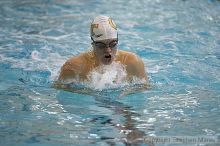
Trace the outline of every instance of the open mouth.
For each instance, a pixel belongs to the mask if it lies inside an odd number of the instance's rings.
[[[108,58],[112,58],[111,57],[110,53],[109,55],[105,55],[105,58],[110,59]]]

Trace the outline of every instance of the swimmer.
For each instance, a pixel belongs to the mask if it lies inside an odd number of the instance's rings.
[[[119,50],[117,46],[118,44],[118,35],[117,28],[114,22],[110,17],[104,16],[97,16],[92,22],[90,28],[90,36],[92,41],[91,46],[92,44],[92,50],[84,53],[82,53],[67,60],[62,67],[57,81],[63,81],[76,78],[83,81],[88,79],[88,74],[94,69],[102,65],[109,65],[116,61],[124,65],[126,70],[127,76],[127,80],[131,80],[134,76],[135,77],[142,79],[147,83],[148,79],[144,68],[144,64],[140,57],[133,53],[127,51]]]

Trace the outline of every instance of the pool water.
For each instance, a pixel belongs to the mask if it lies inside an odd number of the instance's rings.
[[[165,0],[147,0],[133,1],[115,0],[111,1],[105,0],[65,0],[61,1],[57,0],[0,0],[0,7],[0,140],[0,146],[51,146],[84,145],[152,145],[144,141],[145,136],[220,136],[220,14],[220,2],[216,0]],[[117,86],[107,86],[96,81],[89,90],[83,87],[76,92],[69,92],[52,88],[52,82],[57,79],[61,65],[70,57],[90,49],[89,26],[91,19],[100,14],[109,15],[115,20],[119,30],[119,48],[136,53],[143,59],[150,81],[150,89],[140,90],[135,87],[118,83]],[[93,90],[93,86],[99,88]],[[176,145],[168,143],[164,145]]]

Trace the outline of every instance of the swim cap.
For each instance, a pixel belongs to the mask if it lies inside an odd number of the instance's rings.
[[[114,22],[110,17],[104,16],[97,16],[92,22],[90,28],[90,35],[92,40],[95,41],[103,40],[108,39],[114,39],[116,38],[117,40],[117,28]]]

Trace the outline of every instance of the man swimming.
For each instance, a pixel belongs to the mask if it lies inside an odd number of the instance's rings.
[[[82,53],[76,56],[74,56],[65,62],[61,69],[61,71],[58,80],[63,81],[76,78],[83,81],[88,80],[88,76],[91,71],[100,66],[105,65],[109,65],[115,62],[119,62],[125,66],[126,72],[126,80],[131,80],[134,76],[147,82],[148,80],[144,67],[144,63],[136,54],[126,51],[118,50],[117,46],[118,42],[118,35],[117,28],[114,22],[110,17],[104,16],[97,16],[92,22],[90,28],[90,34],[92,42],[92,50],[88,52]]]

